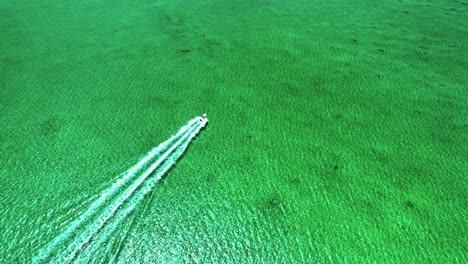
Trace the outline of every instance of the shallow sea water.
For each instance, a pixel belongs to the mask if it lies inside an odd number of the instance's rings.
[[[66,248],[83,240],[93,251],[77,250],[71,262],[124,263],[466,263],[467,144],[468,140],[466,73],[467,3],[462,1],[362,1],[352,4],[347,1],[195,1],[116,1],[111,5],[103,1],[66,2],[61,0],[27,1],[0,0],[0,263],[28,263],[36,259],[46,246],[95,205],[95,201],[153,148],[164,142],[195,116],[206,112],[210,121],[175,164],[128,213],[109,213],[112,225],[106,229],[95,219],[69,233],[57,248]],[[49,260],[62,263],[63,250],[50,250]],[[116,208],[122,212],[132,204],[124,201]],[[99,234],[87,241],[86,233]]]

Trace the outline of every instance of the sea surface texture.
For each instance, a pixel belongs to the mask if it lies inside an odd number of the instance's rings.
[[[464,0],[359,0],[287,0],[140,0],[130,1],[0,0],[0,263],[374,263],[468,263],[468,52],[468,2]],[[199,120],[187,123],[206,112],[210,122],[202,129]]]

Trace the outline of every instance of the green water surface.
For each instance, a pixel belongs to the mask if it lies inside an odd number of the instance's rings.
[[[210,123],[191,144],[186,153],[132,215],[131,225],[126,232],[115,232],[113,239],[120,240],[118,247],[106,248],[95,262],[114,260],[119,263],[467,263],[468,242],[467,234],[468,64],[468,2],[461,0],[348,1],[298,0],[283,1],[275,0],[144,0],[128,1],[0,0],[0,263],[29,263],[41,248],[63,230],[65,224],[79,216],[99,193],[150,149],[168,138],[191,118],[207,111]]]

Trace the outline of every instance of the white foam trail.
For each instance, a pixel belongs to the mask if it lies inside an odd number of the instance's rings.
[[[172,142],[184,135],[195,127],[199,127],[205,120],[201,120],[200,117],[196,117],[188,122],[188,124],[182,127],[176,134],[166,141],[162,143],[157,147],[151,150],[134,166],[127,171],[126,174],[110,187],[104,191],[98,199],[90,205],[90,207],[79,217],[68,225],[64,231],[63,231],[43,248],[39,251],[38,255],[33,257],[33,263],[43,263],[53,256],[53,254],[60,253],[59,248],[63,247],[64,243],[72,238],[76,235],[78,228],[82,228],[86,227],[86,223],[90,221],[92,217],[100,211],[106,208],[105,203],[113,196],[120,191],[121,188],[129,183],[137,174],[144,167],[153,159],[170,146]]]
[[[116,198],[116,201],[104,209],[103,213],[92,224],[87,226],[86,230],[70,245],[64,253],[65,259],[62,260],[66,262],[74,258],[79,251],[90,241],[114,215],[120,208],[132,195],[141,185],[146,179],[150,175],[168,158],[168,156],[183,144],[191,140],[193,133],[190,131],[200,130],[197,128],[193,128],[184,135],[158,158],[159,159],[155,162],[124,191],[123,194]]]
[[[165,162],[161,167],[161,168],[155,175],[148,179],[144,186],[133,196],[129,202],[127,207],[121,211],[112,218],[112,222],[104,227],[105,230],[102,230],[103,235],[101,235],[93,241],[93,244],[90,249],[79,258],[85,261],[90,261],[92,256],[95,256],[95,253],[100,249],[102,245],[108,241],[110,237],[119,226],[119,225],[135,208],[145,197],[149,192],[153,190],[156,184],[165,174],[180,157],[184,153],[190,142],[192,138],[196,136],[200,130],[205,124],[201,124],[199,128],[190,133],[186,141],[185,141],[169,156],[167,158]]]

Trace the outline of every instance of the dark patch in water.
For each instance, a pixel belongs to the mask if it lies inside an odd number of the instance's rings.
[[[216,53],[219,48],[222,47],[222,43],[221,43],[216,40],[211,39],[207,38],[205,38],[201,41],[200,46],[197,50],[199,51],[206,56],[210,58],[212,58],[216,57]]]
[[[46,120],[41,122],[39,125],[39,134],[42,136],[47,136],[55,134],[60,130],[60,123],[59,119],[55,117],[51,117]]]
[[[255,142],[253,141],[255,141],[253,136],[250,134],[246,134],[248,135],[243,136],[244,144],[250,144]]]
[[[298,178],[293,178],[295,179],[291,179],[290,181],[292,185],[299,186],[301,184],[301,180]]]
[[[216,177],[212,174],[208,174],[206,177],[206,182],[212,184],[210,183],[214,183],[216,181]]]
[[[182,17],[172,16],[166,13],[162,13],[160,16],[162,20],[158,23],[161,28],[161,31],[165,33],[174,40],[178,42],[179,43],[186,43],[187,36],[189,33],[189,29],[190,27],[186,25],[186,20]]]
[[[4,56],[2,60],[3,63],[8,66],[16,66],[20,65],[21,61],[21,60],[16,57],[12,56],[7,56],[9,55],[5,56]]]
[[[329,81],[326,77],[315,75],[317,76],[311,76],[307,84],[310,88],[310,91],[314,93],[315,96],[324,97],[331,97],[332,93],[328,90]]]
[[[189,49],[181,49],[183,50],[179,50],[176,52],[181,53],[189,53],[192,51]]]
[[[286,213],[285,210],[285,205],[281,198],[277,195],[273,195],[271,196],[265,200],[260,201],[258,205],[259,210],[266,216],[282,216]]]
[[[281,207],[281,203],[280,199],[276,197],[271,197],[273,198],[269,198],[267,202],[268,202],[269,207],[274,208],[272,209],[277,209]]]
[[[333,164],[326,164],[322,171],[322,178],[326,179],[327,180],[336,180],[338,177],[339,179],[339,174],[338,169],[339,171],[339,165],[335,163],[336,164],[331,163]]]
[[[302,97],[303,95],[303,93],[299,87],[295,86],[295,85],[288,82],[284,82],[280,84],[283,88],[282,90],[283,90],[286,95],[294,97]]]
[[[415,205],[412,201],[408,200],[403,203],[403,204],[406,208],[413,209],[415,208]]]
[[[335,120],[339,120],[342,119],[343,115],[341,114],[334,114],[333,117]]]
[[[244,156],[243,154],[243,161],[248,164],[250,164],[252,161],[251,156],[249,154],[245,154]]]

